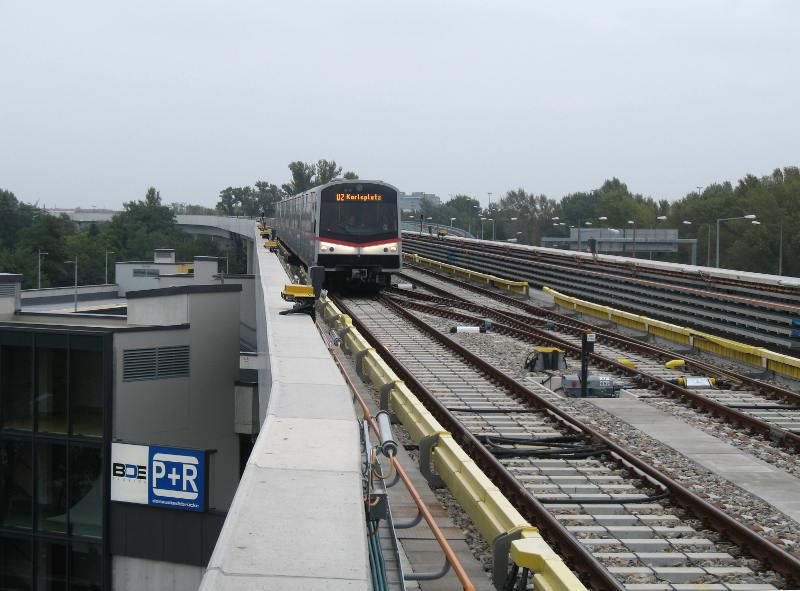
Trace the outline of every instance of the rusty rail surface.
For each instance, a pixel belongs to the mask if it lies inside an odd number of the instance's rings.
[[[390,460],[399,477],[403,482],[411,497],[429,527],[452,569],[465,591],[474,591],[475,587],[460,561],[436,522],[433,516],[397,458],[393,454]],[[331,353],[340,371],[348,384],[349,388],[361,407],[364,419],[368,421],[373,432],[379,435],[380,427],[372,416],[368,406],[348,374],[335,351],[331,348]]]
[[[576,335],[589,328],[609,344],[644,354],[669,359],[682,359],[689,366],[700,370],[714,377],[737,381],[765,396],[782,399],[787,402],[800,405],[800,395],[775,385],[767,384],[732,371],[719,369],[712,366],[614,333],[517,300],[508,296],[448,278],[437,278],[455,281],[458,285],[518,307],[549,320],[558,320],[562,329]],[[665,380],[647,374],[636,369],[593,353],[591,357],[593,362],[640,380],[641,385],[656,388],[672,396],[680,398],[714,416],[722,418],[730,423],[753,431],[778,444],[794,450],[800,450],[800,435],[777,427],[767,422]],[[444,300],[459,301],[459,305],[484,314],[503,318],[508,325],[495,324],[495,329],[522,338],[562,348],[579,358],[581,348],[543,331],[530,326],[531,318],[516,319],[513,315],[476,304],[439,289],[444,295]],[[459,318],[467,323],[482,320],[451,312],[453,318]],[[440,315],[445,313],[439,308],[428,307],[424,312]],[[421,283],[426,289],[437,290],[434,286]],[[418,293],[411,298],[424,299]],[[410,282],[415,279],[406,277]]]
[[[382,298],[389,308],[423,332],[523,400],[534,407],[542,409],[593,440],[603,445],[633,467],[668,489],[673,500],[751,554],[796,583],[800,583],[800,559],[787,552],[693,493],[681,484],[640,459],[600,432],[586,425],[535,393],[387,298]],[[384,359],[406,382],[434,416],[448,429],[470,455],[487,473],[511,500],[516,502],[551,538],[552,542],[567,559],[571,560],[575,569],[582,573],[599,589],[620,589],[619,584],[574,537],[569,534],[537,499],[503,467],[475,436],[468,432],[452,413],[437,401],[433,395],[384,347],[355,316],[353,322],[361,333],[380,353]],[[346,305],[341,302],[336,303],[346,310]]]

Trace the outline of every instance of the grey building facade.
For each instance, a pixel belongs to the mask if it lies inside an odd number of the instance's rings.
[[[188,285],[128,293],[128,315],[20,313],[20,275],[0,274],[0,589],[51,590],[193,589],[198,585],[238,483],[243,447],[234,427],[234,390],[239,374],[240,285]],[[192,510],[182,509],[183,500],[157,503],[159,497],[180,499],[193,492],[169,486],[176,466],[184,468],[183,477],[204,501]],[[149,487],[149,501],[114,500],[113,490],[144,484]],[[161,459],[138,467],[114,456],[119,446]],[[152,484],[161,475],[160,490]]]

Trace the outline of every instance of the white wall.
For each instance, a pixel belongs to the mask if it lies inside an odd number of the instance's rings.
[[[133,274],[134,269],[158,269],[161,274],[173,274],[178,272],[178,265],[173,263],[128,262],[117,262],[115,265],[115,276],[117,284],[119,287],[119,295],[123,296],[129,291],[133,291],[159,288],[159,282],[158,278],[152,277],[134,277]]]
[[[127,311],[128,324],[139,326],[165,326],[189,323],[189,294],[178,294],[174,295],[129,299]]]

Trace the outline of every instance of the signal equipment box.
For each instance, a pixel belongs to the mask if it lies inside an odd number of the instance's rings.
[[[609,398],[618,397],[620,388],[611,376],[601,375],[589,375],[587,381],[587,397]],[[581,383],[579,375],[575,374],[562,376],[562,386],[566,396],[576,398],[581,397]]]

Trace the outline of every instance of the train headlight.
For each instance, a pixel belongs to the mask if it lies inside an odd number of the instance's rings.
[[[320,243],[320,251],[324,252],[325,251],[332,252],[334,251],[334,247],[332,244],[326,243]]]
[[[391,251],[389,252],[396,253],[397,251],[397,246],[395,245],[391,245],[389,249]]]

